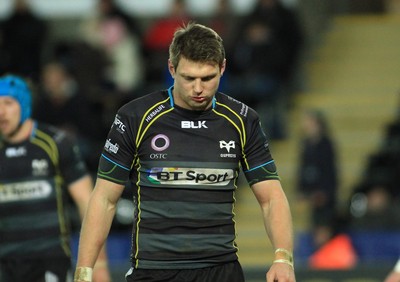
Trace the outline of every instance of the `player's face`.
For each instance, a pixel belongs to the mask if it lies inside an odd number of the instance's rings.
[[[17,100],[9,96],[0,96],[0,134],[7,138],[8,137],[13,134],[18,127],[20,121],[21,115],[21,109],[20,105]]]
[[[181,58],[177,68],[175,69],[169,61],[169,70],[174,79],[174,84],[173,95],[175,104],[183,108],[191,110],[206,110],[211,106],[213,98],[218,89],[220,79],[225,69],[225,61],[221,69],[218,64],[194,62],[186,59],[187,58]]]

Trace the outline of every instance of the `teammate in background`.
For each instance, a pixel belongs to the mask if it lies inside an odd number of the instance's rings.
[[[126,281],[209,281],[228,282],[244,281],[243,271],[238,261],[234,213],[236,184],[241,167],[260,205],[266,229],[275,251],[275,259],[266,274],[266,281],[295,282],[293,263],[293,234],[290,208],[269,149],[267,138],[263,132],[256,112],[244,104],[218,91],[219,82],[226,68],[225,52],[220,36],[210,28],[193,23],[176,30],[170,49],[168,67],[174,82],[173,86],[166,90],[157,91],[129,102],[120,108],[108,135],[99,163],[98,178],[82,225],[75,282],[91,281],[91,272],[100,249],[107,237],[115,212],[115,208],[127,181],[135,183],[134,200],[137,206],[133,228],[131,261],[133,265],[126,275]]]
[[[392,271],[390,272],[384,281],[385,282],[400,282],[400,257]]]
[[[80,156],[77,145],[65,132],[51,126],[39,123],[31,118],[31,91],[25,80],[20,77],[12,75],[7,75],[0,78],[0,281],[11,281],[16,282],[71,281],[72,275],[69,224],[66,209],[67,192],[75,202],[82,218],[86,209],[92,189],[92,181]],[[97,282],[110,282],[110,277],[105,252],[103,247],[99,254],[93,278]]]

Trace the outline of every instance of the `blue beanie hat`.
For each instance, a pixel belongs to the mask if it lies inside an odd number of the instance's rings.
[[[31,114],[32,103],[31,98],[31,92],[26,82],[21,78],[17,76],[13,75],[7,75],[0,78],[0,96],[8,96],[12,97],[18,101],[20,105],[21,109],[21,118],[20,123],[22,124],[26,119],[30,118]]]

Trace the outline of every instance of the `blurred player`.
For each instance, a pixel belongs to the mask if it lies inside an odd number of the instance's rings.
[[[0,76],[0,281],[11,282],[43,282],[52,281],[64,282],[72,280],[69,220],[66,211],[67,197],[68,192],[77,206],[83,218],[92,189],[92,179],[88,173],[80,155],[78,148],[73,139],[63,131],[49,125],[39,123],[31,118],[31,91],[26,81],[20,77],[12,75]],[[93,282],[110,282],[110,276],[107,264],[106,255],[103,248],[99,255],[95,269]]]

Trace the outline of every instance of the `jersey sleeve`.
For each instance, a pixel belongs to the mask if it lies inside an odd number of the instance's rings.
[[[134,136],[135,136],[133,122],[124,111],[123,109],[120,109],[116,115],[105,142],[102,153],[100,157],[97,177],[104,179],[120,184],[125,184],[129,177],[129,176],[135,155],[136,148]]]
[[[257,114],[254,111],[247,122],[248,136],[244,149],[244,158],[242,161],[242,167],[249,185],[266,180],[273,179],[279,179],[275,162],[271,154],[267,137],[263,130]]]

